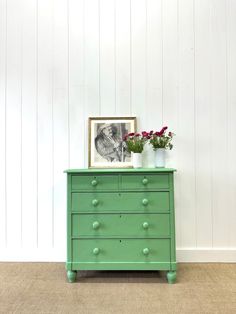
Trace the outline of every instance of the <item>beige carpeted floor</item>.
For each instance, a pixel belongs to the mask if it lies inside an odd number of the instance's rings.
[[[58,313],[101,314],[130,313],[134,314],[141,313],[155,314],[176,313],[180,314],[205,313],[232,313],[236,314],[236,264],[178,264],[178,279],[176,284],[170,285],[166,283],[165,272],[82,272],[78,274],[76,283],[72,284],[67,283],[64,264],[60,263],[0,263],[0,313]]]

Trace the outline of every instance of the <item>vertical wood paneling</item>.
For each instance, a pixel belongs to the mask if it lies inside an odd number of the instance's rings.
[[[87,122],[85,116],[85,43],[85,35],[84,31],[85,17],[84,15],[85,11],[85,0],[70,0],[68,3],[69,12],[68,17],[69,28],[68,37],[69,44],[68,49],[69,57],[68,55],[69,63],[68,69],[69,75],[68,79],[69,91],[68,99],[69,103],[69,149],[70,151],[69,156],[70,158],[68,166],[72,168],[81,168],[85,166],[85,151],[84,147],[85,143],[85,128],[87,128]]]
[[[162,98],[162,81],[163,71],[162,67],[163,55],[163,35],[162,30],[163,26],[162,7],[162,0],[146,0],[147,9],[147,28],[146,32],[147,36],[146,41],[146,63],[147,67],[146,72],[146,82],[147,88],[146,93],[147,117],[147,126],[150,130],[154,130],[158,129],[162,127],[162,117],[163,113],[162,111],[163,107]],[[149,113],[151,108],[151,114]]]
[[[54,51],[53,32],[54,17],[53,4],[53,0],[40,0],[38,3],[38,39],[37,43],[38,49],[38,61],[37,63],[38,75],[37,79],[38,83],[37,89],[38,99],[38,179],[38,247],[47,249],[52,247],[53,241],[53,202],[54,198],[53,191],[53,139],[53,88],[54,84],[53,67]]]
[[[116,116],[127,116],[131,115],[131,107],[130,102],[131,98],[130,83],[131,77],[130,68],[131,70],[130,46],[131,30],[130,19],[130,15],[131,1],[123,0],[116,0],[115,7],[115,14],[116,12],[115,21],[115,71],[115,80],[116,84],[115,88],[115,92]]]
[[[177,0],[167,0],[163,2],[163,72],[163,118],[162,120],[163,126],[168,126],[169,130],[178,134],[178,108],[179,98],[178,89],[179,79],[178,75],[179,65],[178,26],[178,11]],[[179,202],[180,200],[180,196],[179,171],[176,175],[175,193],[176,215],[176,231],[177,247],[181,246],[181,234],[182,230],[181,209]],[[175,146],[173,151],[167,152],[167,166],[173,166],[178,167],[178,141],[180,141],[177,135],[174,144]]]
[[[226,55],[226,2],[221,0],[215,0],[211,2],[211,76],[210,97],[211,101],[212,133],[212,186],[213,200],[212,204],[213,208],[213,247],[227,247],[229,240],[229,216],[225,214],[226,199],[228,199],[228,183],[226,174],[227,172],[227,154],[228,146],[227,119],[228,109],[227,88]]]
[[[163,124],[166,125],[167,124],[171,130],[177,130],[178,116],[178,63],[178,11],[177,0],[167,0],[163,2]]]
[[[236,192],[236,162],[235,164],[236,157],[236,143],[235,139],[236,129],[236,90],[235,86],[236,78],[236,37],[235,33],[236,27],[236,20],[235,16],[236,8],[236,2],[233,0],[229,0],[226,5],[227,29],[227,65],[228,105],[228,128],[227,132],[228,136],[228,158],[227,162],[228,166],[228,176],[229,200],[228,198],[229,206],[230,227],[229,232],[229,247],[235,247],[236,243],[235,221],[236,221]]]
[[[23,247],[34,248],[37,244],[37,129],[36,131],[37,123],[37,92],[36,94],[37,86],[37,26],[37,2],[30,0],[23,0],[22,23],[22,102],[22,241]]]
[[[178,168],[175,181],[177,246],[188,259],[204,259],[209,252],[209,260],[225,260],[225,251],[236,246],[235,222],[236,218],[235,206],[236,146],[235,142],[236,94],[235,90],[236,78],[236,5],[234,0],[39,0],[0,0],[0,248],[0,259],[30,260],[39,259],[62,259],[65,255],[66,227],[66,194],[64,168],[87,167],[88,135],[88,116],[138,116],[138,130],[157,129],[166,124],[176,134],[173,151],[168,153],[167,165]],[[144,157],[144,166],[150,166],[151,155],[146,147]],[[235,251],[230,249],[226,261],[231,259]]]
[[[195,2],[195,103],[196,107],[195,112],[195,120],[196,156],[196,193],[195,197],[196,203],[197,239],[197,247],[212,247],[212,193],[211,189],[212,181],[212,170],[211,159],[212,155],[211,150],[211,138],[212,134],[210,102],[210,78],[211,80],[210,63],[211,58],[210,49],[210,4],[209,0],[199,0]]]
[[[131,47],[131,106],[131,113],[133,116],[137,116],[137,120],[138,124],[140,130],[146,128],[146,116],[147,112],[146,107],[146,84],[147,66],[146,49],[147,21],[146,0],[131,0],[131,37],[130,41]]]
[[[54,10],[53,53],[53,122],[53,192],[52,217],[53,247],[60,248],[65,250],[66,246],[66,240],[64,235],[66,232],[66,224],[62,224],[61,222],[66,221],[66,214],[65,210],[66,202],[66,196],[64,192],[66,188],[66,183],[65,176],[62,169],[66,169],[68,165],[68,86],[68,5],[67,0],[57,0]]]
[[[6,106],[6,87],[7,55],[6,51],[7,39],[7,4],[6,0],[1,0],[0,3],[0,148],[1,146],[0,155],[0,247],[5,247],[6,243],[6,191],[5,187],[6,171],[6,163],[5,157],[6,149],[6,143],[5,139],[6,133],[5,134],[6,128],[5,120]]]
[[[84,27],[85,45],[84,49],[85,53],[84,55],[85,77],[85,105],[84,120],[85,118],[84,147],[80,148],[84,150],[85,162],[85,166],[89,165],[88,164],[88,133],[87,120],[89,116],[99,116],[101,112],[100,103],[100,77],[99,73],[100,69],[100,54],[99,43],[100,39],[99,37],[100,31],[99,10],[99,6],[100,0],[85,0]]]
[[[146,117],[146,125],[147,131],[154,130],[158,130],[162,127],[163,105],[162,81],[163,71],[162,65],[163,57],[163,35],[162,30],[163,26],[162,9],[162,0],[146,0],[146,28],[147,26],[146,33],[146,108],[147,112]],[[143,156],[144,156],[143,163],[144,167],[154,167],[154,151],[150,145],[145,145]]]
[[[99,27],[100,31],[100,41],[99,45],[100,49],[100,90],[101,112],[101,116],[114,116],[116,110],[115,97],[116,95],[115,90],[116,86],[115,79],[115,15],[115,0],[100,0],[99,12],[100,12],[99,19],[100,23]]]
[[[170,131],[175,131],[178,135],[178,115],[179,79],[178,75],[179,65],[179,55],[178,48],[179,50],[178,35],[178,0],[167,0],[163,2],[163,70],[163,117],[162,121],[163,125],[167,125]],[[178,166],[178,164],[174,161],[178,159],[178,136],[175,140],[175,145],[174,154],[167,151],[167,166],[171,166],[174,164]],[[178,205],[179,193],[175,193],[176,197],[176,203]],[[178,179],[178,173],[176,177],[177,182],[176,186],[177,190],[179,188]],[[177,230],[181,230],[178,227]],[[179,208],[177,205],[177,210]]]
[[[86,114],[91,114],[98,115],[100,112],[100,89],[99,91],[100,83],[99,75],[100,65],[100,52],[99,48],[100,22],[99,14],[100,10],[99,6],[100,0],[89,0],[85,2],[85,15],[84,19],[85,23],[85,59],[84,58],[85,66],[85,80],[86,96],[85,100],[86,106]]]
[[[177,219],[180,219],[181,233],[182,234],[181,243],[182,247],[192,247],[196,245],[196,223],[195,200],[195,105],[194,82],[194,21],[194,0],[179,0],[178,13],[178,17],[179,45],[178,49],[179,59],[179,76],[178,119],[179,117],[177,134],[178,142],[178,168],[180,172],[179,177],[179,190],[180,196],[178,199],[178,208],[180,209],[181,213]]]
[[[21,239],[21,212],[22,208],[21,189],[21,108],[21,90],[22,60],[22,25],[21,16],[22,8],[19,1],[15,0],[9,0],[7,3],[7,62],[6,100],[7,102],[6,109],[6,189],[7,215],[7,247],[22,247]]]

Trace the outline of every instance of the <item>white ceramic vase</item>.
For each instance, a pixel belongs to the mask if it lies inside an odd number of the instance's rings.
[[[166,151],[164,148],[160,148],[156,150],[155,153],[155,167],[159,168],[160,167],[165,167]]]
[[[155,151],[154,151],[152,146],[148,144],[145,144],[144,147],[144,149],[142,153],[142,167],[145,168],[155,168]]]
[[[142,153],[133,153],[132,156],[132,160],[133,168],[142,168]]]

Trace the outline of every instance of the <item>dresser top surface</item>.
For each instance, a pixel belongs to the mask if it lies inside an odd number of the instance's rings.
[[[173,168],[85,168],[83,169],[68,169],[63,172],[70,174],[71,173],[95,173],[144,173],[142,172],[149,173],[172,173],[177,170]]]

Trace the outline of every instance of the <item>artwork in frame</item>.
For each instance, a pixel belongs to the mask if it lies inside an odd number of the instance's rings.
[[[89,168],[126,168],[132,166],[131,159],[131,154],[132,153],[128,152],[126,144],[123,140],[124,135],[136,131],[136,117],[89,117],[89,157]]]

